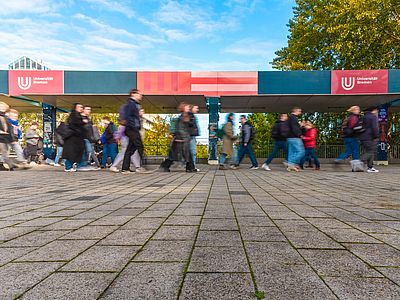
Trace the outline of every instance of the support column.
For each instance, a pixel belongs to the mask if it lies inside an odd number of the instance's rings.
[[[206,102],[209,114],[209,127],[208,125],[209,133],[209,154],[208,163],[214,165],[218,165],[218,139],[216,135],[218,130],[219,115],[220,109],[220,97],[206,97]]]
[[[54,139],[54,135],[56,127],[56,109],[54,106],[47,104],[43,103],[42,105],[43,115],[43,151],[45,158],[54,159],[55,153]]]
[[[378,109],[379,131],[379,141],[377,147],[377,159],[376,164],[379,165],[388,165],[388,143],[387,139],[388,133],[388,112],[389,106],[387,105],[381,105]]]

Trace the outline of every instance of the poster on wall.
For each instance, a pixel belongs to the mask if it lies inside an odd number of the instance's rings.
[[[63,94],[64,88],[64,71],[60,71],[48,70],[44,71],[36,70],[9,70],[9,94],[15,96],[19,95],[40,94],[46,95]]]
[[[388,93],[388,70],[336,70],[332,71],[331,84],[331,94],[383,94]]]

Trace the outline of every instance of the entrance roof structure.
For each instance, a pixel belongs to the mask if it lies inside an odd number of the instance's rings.
[[[343,111],[350,106],[358,105],[364,108],[375,105],[388,104],[400,99],[400,70],[351,70],[329,71],[290,71],[286,72],[274,71],[244,72],[145,72],[123,71],[73,71],[51,70],[43,71],[21,70],[0,71],[0,91],[11,106],[23,109],[33,103],[32,110],[37,110],[37,103],[47,103],[62,109],[70,109],[73,103],[78,102],[91,105],[95,112],[117,112],[121,104],[125,103],[130,89],[137,88],[144,94],[143,105],[147,113],[175,113],[177,105],[182,101],[199,105],[201,113],[206,111],[206,97],[220,97],[222,112],[278,112],[287,111],[294,106],[300,106],[305,111],[332,112]],[[28,98],[35,101],[31,103],[27,102]]]

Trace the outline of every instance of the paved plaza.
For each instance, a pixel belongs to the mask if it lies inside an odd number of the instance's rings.
[[[96,172],[64,173],[61,168],[39,167],[28,171],[0,172],[0,299],[264,299],[377,299],[400,299],[400,166],[382,167],[380,174],[354,173],[344,169],[326,168],[319,172],[307,170],[300,173],[288,173],[280,166],[275,166],[272,172],[246,169],[221,171],[211,166],[200,166],[202,173],[181,172],[121,175],[103,171]]]

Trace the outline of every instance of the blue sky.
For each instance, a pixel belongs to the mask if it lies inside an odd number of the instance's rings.
[[[106,70],[266,70],[271,69],[269,62],[274,58],[274,52],[286,44],[287,30],[286,24],[292,15],[293,0],[229,0],[225,1],[203,0],[179,1],[129,0],[116,1],[112,0],[63,0],[13,0],[2,1],[0,13],[0,69],[6,68],[8,63],[23,55],[41,59],[53,69]]]
[[[1,2],[0,17],[0,69],[7,69],[8,63],[24,55],[44,61],[50,69],[81,70],[184,70],[198,71],[217,70],[221,71],[240,70],[245,71],[270,70],[274,52],[286,45],[288,32],[286,25],[291,17],[295,0],[228,0],[224,1],[206,0],[177,1],[169,0],[162,1],[148,0],[17,0]],[[203,138],[207,136],[207,118],[204,114],[200,119]],[[222,115],[221,120],[226,117]]]

